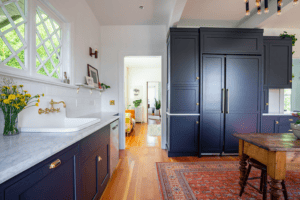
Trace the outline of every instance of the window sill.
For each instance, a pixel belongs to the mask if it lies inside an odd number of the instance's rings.
[[[21,79],[38,83],[41,83],[49,85],[58,86],[62,87],[71,88],[75,89],[78,88],[77,86],[60,82],[57,80],[58,81],[53,81],[45,80],[41,78],[37,77],[31,77],[23,75],[15,74],[2,69],[0,69],[0,76],[8,76],[12,78],[16,78]]]

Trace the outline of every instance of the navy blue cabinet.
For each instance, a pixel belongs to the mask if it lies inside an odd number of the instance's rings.
[[[264,52],[265,50],[264,58],[265,60],[264,65],[264,82],[265,82],[264,86],[268,86],[270,88],[291,88],[292,86],[292,38],[273,37],[269,37],[264,37]]]
[[[298,119],[297,117],[289,116],[263,116],[262,119],[262,133],[292,133],[290,126],[291,123],[295,123]]]
[[[76,155],[78,151],[78,146],[70,150],[63,154],[59,154],[49,160],[48,163],[38,168],[34,171],[28,175],[12,185],[5,189],[5,200],[25,200],[40,199],[38,200],[47,199],[51,200],[54,199],[75,199],[76,195],[76,181],[75,176],[77,167],[76,160]],[[54,164],[54,168],[50,168],[51,164]]]
[[[199,65],[199,29],[184,29],[170,28],[170,36],[168,40],[168,75],[167,107],[167,111],[171,113],[189,114],[200,113],[199,106],[199,84],[200,80]]]
[[[260,129],[260,93],[262,86],[262,65],[260,56],[231,56],[209,55],[203,55],[202,73],[203,75],[203,105],[201,119],[201,130],[200,139],[201,149],[200,147],[201,154],[210,153],[237,153],[239,144],[238,140],[231,135],[237,133],[257,133]]]
[[[268,113],[269,109],[269,88],[267,87],[263,87],[263,94],[262,99],[263,97],[262,104],[262,112],[264,113]]]
[[[178,116],[170,115],[172,116],[168,116],[169,120],[169,129],[170,133],[168,137],[169,145],[168,151],[168,155],[169,157],[180,156],[193,156],[198,155],[198,145],[199,123],[199,116]]]
[[[43,200],[63,199],[72,200],[80,199],[84,200],[99,199],[101,196],[109,180],[109,164],[110,127],[108,124],[107,126],[97,131],[86,138],[58,153],[54,155],[42,162],[11,179],[0,185],[0,200],[30,200],[34,199]]]
[[[263,29],[238,29],[216,28],[200,28],[201,44],[201,53],[224,54],[254,54],[259,55],[263,54]]]

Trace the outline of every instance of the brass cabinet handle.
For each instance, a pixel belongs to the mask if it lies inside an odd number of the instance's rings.
[[[226,89],[222,88],[222,96],[223,94],[222,101],[222,113],[224,113],[225,103],[225,90]]]
[[[102,159],[99,155],[98,157],[98,161],[99,163]]]
[[[276,124],[279,124],[278,120],[277,122],[276,120]]]
[[[227,113],[229,113],[229,89],[227,89]]]
[[[59,167],[57,166],[61,165],[61,161],[62,160],[59,159],[55,160],[55,161],[51,163],[49,169],[53,169]]]
[[[290,129],[288,131],[292,132],[294,130]]]
[[[289,119],[289,121],[293,121],[293,119]]]
[[[290,80],[290,83],[292,83],[292,80]]]
[[[196,77],[197,80],[199,80],[199,77]]]
[[[267,107],[269,104],[270,103],[266,103]]]
[[[197,106],[199,106],[199,103],[196,103]]]
[[[199,124],[199,121],[196,121],[196,124]]]

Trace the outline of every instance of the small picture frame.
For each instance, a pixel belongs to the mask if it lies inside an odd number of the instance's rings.
[[[87,66],[88,72],[88,76],[92,78],[93,79],[94,87],[98,87],[99,78],[98,71],[97,69],[88,64]]]
[[[94,87],[94,82],[92,77],[86,76],[86,81],[87,85]]]

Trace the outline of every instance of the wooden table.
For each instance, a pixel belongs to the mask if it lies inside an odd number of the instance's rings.
[[[233,134],[233,136],[239,139],[239,145],[240,167],[240,179],[239,183],[242,187],[242,183],[246,174],[246,168],[247,164],[246,162],[249,157],[253,158],[267,166],[267,172],[271,179],[271,200],[278,200],[282,194],[281,189],[281,182],[285,179],[286,173],[286,163],[290,161],[287,157],[288,154],[294,152],[299,155],[300,153],[300,141],[291,133],[270,133],[272,134],[264,133],[247,133],[245,134]]]

